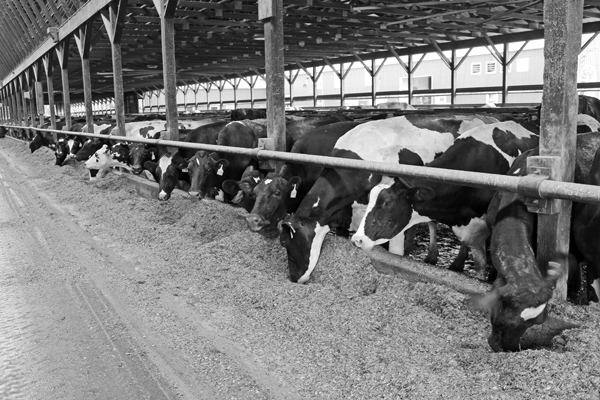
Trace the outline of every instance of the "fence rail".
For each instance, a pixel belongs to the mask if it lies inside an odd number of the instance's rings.
[[[7,128],[18,129],[27,129],[40,132],[50,132],[65,135],[101,138],[111,140],[150,144],[171,147],[211,151],[248,156],[263,160],[270,160],[317,165],[328,167],[365,171],[382,175],[424,178],[433,181],[456,185],[520,193],[530,196],[535,192],[539,198],[550,199],[560,199],[585,203],[600,204],[600,186],[581,184],[570,182],[543,180],[532,181],[523,177],[426,167],[386,163],[324,156],[300,154],[267,150],[258,147],[254,149],[154,139],[134,138],[115,135],[105,135],[9,125],[1,125]]]

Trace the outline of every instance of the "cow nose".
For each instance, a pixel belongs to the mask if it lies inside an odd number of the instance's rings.
[[[132,172],[136,175],[140,175],[142,173],[143,169],[142,167],[138,165],[134,165],[132,168]]]
[[[356,246],[358,247],[362,247],[363,243],[363,239],[359,236],[353,235],[352,239],[352,243]]]
[[[191,191],[191,190],[187,193],[192,197],[199,197],[200,194],[199,191]]]
[[[169,194],[163,191],[161,191],[158,196],[158,199],[161,201],[165,201],[169,199]]]
[[[262,218],[258,215],[254,214],[250,214],[246,217],[246,221],[248,226],[251,231],[256,232],[261,230],[266,224],[263,218]]]

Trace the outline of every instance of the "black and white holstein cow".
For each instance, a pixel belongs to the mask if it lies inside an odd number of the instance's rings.
[[[347,133],[338,140],[330,156],[393,163],[397,163],[399,155],[403,153],[416,155],[426,162],[431,161],[450,146],[458,136],[476,126],[499,121],[492,117],[472,114],[468,115],[447,114],[414,114],[383,120],[371,121],[358,126]],[[322,243],[329,229],[329,225],[336,214],[356,201],[366,202],[366,198],[370,190],[381,181],[381,176],[362,171],[324,168],[320,176],[300,204],[297,210],[291,218],[284,220],[280,237],[281,244],[287,249],[289,274],[291,281],[303,283],[307,282],[318,261]]]
[[[498,276],[489,292],[475,297],[476,303],[489,313],[492,327],[488,342],[494,351],[515,351],[520,349],[520,339],[528,328],[536,324],[541,324],[547,319],[548,313],[547,305],[552,296],[554,287],[561,273],[561,265],[552,261],[543,275],[536,259],[537,215],[527,211],[524,195],[508,192],[498,192],[490,204],[488,211],[488,223],[492,230],[490,254]],[[572,280],[576,280],[578,285],[578,261],[588,260],[589,265],[588,274],[592,281],[600,276],[600,206],[593,204],[574,203],[571,224],[570,259],[575,259],[574,263],[569,262],[569,288],[578,292],[578,287],[573,288]],[[592,133],[577,136],[576,166],[575,182],[596,185],[600,184],[600,133]],[[507,174],[522,176],[527,174],[527,157],[539,155],[539,149],[535,148],[518,157]],[[568,258],[562,255],[561,259]]]
[[[442,223],[451,227],[463,245],[471,249],[479,279],[485,278],[487,264],[485,246],[489,233],[485,219],[485,213],[494,194],[492,190],[458,186],[416,178],[395,178],[385,177],[382,182],[371,190],[368,207],[358,231],[353,237],[353,243],[364,249],[369,249],[378,244],[384,243],[412,225],[425,219]],[[535,126],[526,127],[513,121],[504,121],[477,127],[463,134],[439,157],[423,165],[428,167],[487,173],[503,174],[507,172],[515,158],[525,151],[538,145],[539,137]],[[449,266],[451,270],[463,271],[465,252]],[[400,153],[400,164],[415,164],[410,158]]]
[[[130,165],[119,160],[123,153],[119,154],[118,152],[113,153],[108,145],[104,145],[101,149],[97,150],[83,165],[89,170],[90,176],[90,181],[95,181],[98,175],[100,178],[104,177],[110,168],[119,167],[131,171]]]
[[[219,190],[222,189],[222,183],[226,180],[239,181],[243,173],[249,165],[258,170],[258,163],[250,157],[228,154],[212,153],[205,156],[209,159],[199,163],[204,165],[204,171],[199,172],[204,180],[203,187],[215,187]],[[217,138],[217,144],[225,146],[253,148],[257,147],[258,139],[267,137],[266,120],[244,120],[231,122],[219,134]],[[318,127],[327,125],[337,122],[349,120],[344,115],[330,114],[316,117],[301,118],[287,118],[286,123],[286,151],[290,151],[294,144],[298,140],[306,133]],[[252,200],[245,197],[244,191],[235,195],[236,202],[242,201],[247,204]],[[208,167],[212,168],[212,173],[207,172]],[[227,193],[230,197],[232,194]]]
[[[249,229],[254,232],[268,231],[276,228],[279,222],[285,218],[288,213],[295,212],[301,202],[319,177],[323,169],[321,165],[301,164],[286,162],[278,172],[269,173],[266,178],[258,183],[244,180],[240,182],[230,181],[224,182],[224,190],[231,192],[241,189],[245,194],[244,198],[255,199],[254,205],[246,219]],[[360,124],[359,122],[338,122],[316,128],[304,134],[292,147],[291,153],[329,156],[339,138]],[[226,187],[232,185],[231,190]]]
[[[101,149],[104,145],[111,146],[109,139],[104,138],[92,137],[94,138],[89,138],[85,141],[80,149],[74,157],[76,161],[84,161],[90,158],[96,151]],[[94,134],[107,135],[112,131],[115,125],[113,124],[106,124],[98,125],[94,124]],[[86,128],[85,125],[82,129],[82,132],[86,132]]]

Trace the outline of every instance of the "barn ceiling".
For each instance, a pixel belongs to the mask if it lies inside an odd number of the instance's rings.
[[[345,61],[369,60],[384,55],[390,56],[427,51],[543,38],[543,0],[284,0],[284,53],[286,70]],[[264,25],[258,18],[258,0],[179,0],[175,14],[175,35],[177,79],[180,84],[237,78],[264,73]],[[0,0],[0,18],[3,27],[0,31],[0,76],[6,82],[26,58],[48,39],[48,28],[57,27],[77,15],[79,9],[91,3],[74,0]],[[126,91],[161,88],[163,84],[162,70],[160,19],[152,0],[128,0],[122,42],[124,85]],[[113,90],[111,46],[101,16],[96,14],[93,24],[90,58],[93,93],[110,96]],[[73,96],[82,92],[81,61],[77,47],[72,39],[69,54],[70,87]],[[584,17],[584,32],[600,31],[600,0],[585,0]],[[56,69],[53,75],[56,91],[61,89],[60,74]]]

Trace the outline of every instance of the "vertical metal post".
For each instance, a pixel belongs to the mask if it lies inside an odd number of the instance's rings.
[[[505,43],[503,48],[502,67],[502,106],[506,106],[508,98],[508,73],[507,69],[509,57],[507,56],[509,55],[508,50],[509,44]]]
[[[578,56],[581,46],[583,0],[545,0],[544,7],[545,42],[544,47],[545,64],[544,69],[544,89],[542,101],[540,150],[540,158],[560,157],[559,168],[554,179],[564,181],[573,181],[575,165],[576,145],[576,119],[578,107],[577,84],[577,72]],[[561,200],[558,214],[540,214],[538,218],[538,263],[542,269],[546,269],[549,261],[559,261],[563,267],[564,273],[557,285],[557,295],[565,300],[567,289],[567,258],[569,247],[570,230],[571,202]]]
[[[451,55],[451,66],[450,70],[451,74],[451,93],[450,95],[451,99],[450,103],[453,107],[454,106],[456,101],[456,77],[457,73],[456,56],[456,50],[452,48]]]
[[[413,69],[412,64],[413,66],[412,54],[408,54],[408,68],[407,72],[408,76],[407,79],[408,99],[408,103],[412,105],[413,103]]]
[[[375,59],[371,59],[371,69],[370,73],[371,77],[371,106],[376,106],[377,81],[376,78],[377,74],[374,72],[376,71],[375,66]]]

